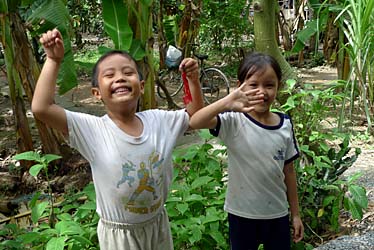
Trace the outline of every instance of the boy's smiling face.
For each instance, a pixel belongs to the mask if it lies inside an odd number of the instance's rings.
[[[92,92],[97,98],[102,100],[107,107],[107,108],[114,107],[120,103],[126,102],[129,106],[135,105],[136,107],[139,98],[144,92],[144,80],[140,81],[136,63],[132,60],[120,54],[113,54],[102,61],[98,66],[98,88],[93,88]]]

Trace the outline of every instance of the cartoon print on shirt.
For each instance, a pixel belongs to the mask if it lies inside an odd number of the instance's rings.
[[[135,180],[135,178],[131,176],[129,176],[130,171],[135,171],[135,164],[134,164],[130,161],[126,162],[128,163],[122,164],[122,177],[120,181],[118,181],[117,186],[118,189],[120,185],[127,182],[128,180],[128,184],[131,188],[132,186],[132,184]]]
[[[273,159],[278,161],[285,160],[285,153],[284,148],[283,150],[282,148],[278,150],[276,155],[273,156]]]
[[[123,173],[122,179],[118,183],[120,185],[128,180],[128,185],[132,187],[131,183],[135,182],[134,190],[132,194],[127,197],[123,197],[123,201],[126,205],[125,204],[125,209],[131,212],[136,213],[141,213],[141,214],[154,212],[159,208],[161,204],[161,200],[158,194],[160,193],[161,187],[160,187],[163,179],[162,168],[163,158],[160,159],[160,155],[156,152],[153,152],[149,155],[147,163],[143,161],[139,163],[139,167],[138,167],[132,163],[130,164],[125,164],[122,166],[126,165],[126,170],[123,169]],[[130,182],[128,177],[134,178],[138,180],[138,182],[134,181],[136,180]],[[128,175],[130,171],[134,171],[133,177]],[[125,177],[125,170],[127,171]]]
[[[144,162],[140,162],[140,168],[137,172],[137,175],[139,179],[139,185],[131,196],[127,205],[133,205],[136,199],[143,191],[147,191],[152,193],[153,195],[153,200],[155,200],[158,198],[155,192],[155,184],[154,179],[150,173],[150,172],[146,167]]]

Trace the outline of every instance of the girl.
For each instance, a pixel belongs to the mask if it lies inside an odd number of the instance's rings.
[[[196,129],[209,128],[212,135],[219,137],[226,144],[228,153],[228,173],[229,179],[226,199],[224,209],[228,212],[230,245],[232,250],[257,250],[259,245],[263,243],[266,250],[283,250],[290,249],[290,234],[288,208],[290,208],[293,231],[293,240],[298,243],[303,237],[303,225],[299,215],[296,180],[293,162],[299,155],[290,117],[285,114],[270,111],[270,108],[276,97],[282,75],[280,67],[276,60],[270,56],[260,53],[252,53],[243,60],[238,71],[238,88],[229,95],[198,111],[193,115],[190,121],[190,126]]]

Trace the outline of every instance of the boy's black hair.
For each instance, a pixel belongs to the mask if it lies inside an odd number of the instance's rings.
[[[258,52],[253,52],[248,54],[247,54],[243,60],[242,61],[238,69],[238,73],[237,76],[239,81],[239,85],[240,85],[245,82],[245,80],[249,78],[259,70],[264,70],[267,66],[271,66],[276,74],[279,81],[280,82],[281,82],[282,76],[282,72],[280,66],[273,56]]]
[[[98,81],[98,76],[99,72],[98,71],[98,67],[103,60],[110,56],[118,54],[134,62],[139,75],[139,80],[141,81],[143,78],[141,72],[137,63],[133,57],[127,52],[122,50],[112,50],[108,52],[107,52],[101,56],[95,64],[92,71],[92,79],[91,81],[92,87],[97,87],[99,86]]]

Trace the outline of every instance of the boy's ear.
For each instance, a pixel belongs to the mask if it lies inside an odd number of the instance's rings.
[[[99,100],[101,100],[101,95],[100,91],[98,87],[92,87],[91,90],[92,95],[93,95]]]
[[[140,82],[140,88],[141,94],[144,94],[144,88],[145,82],[146,81],[142,80]]]

